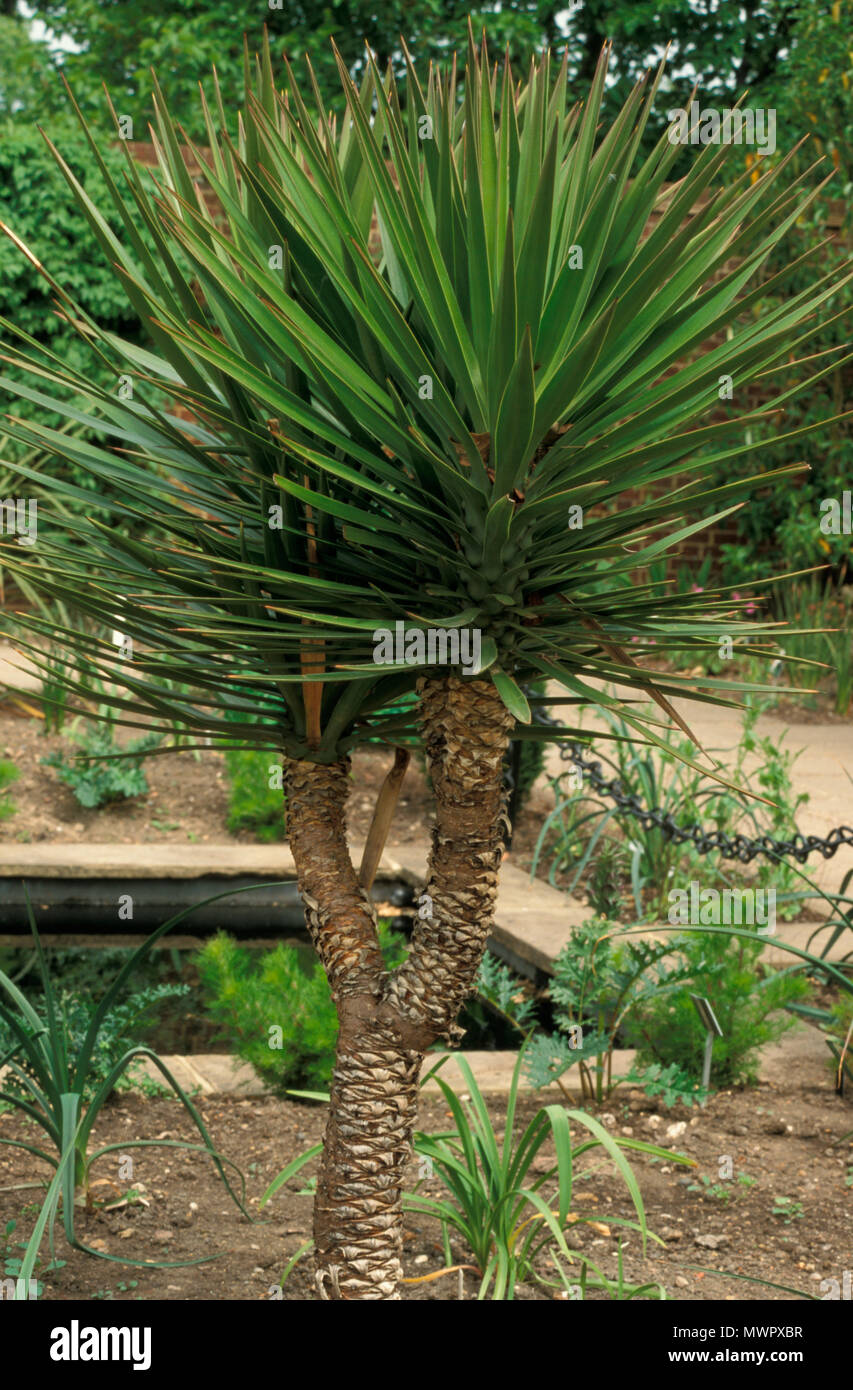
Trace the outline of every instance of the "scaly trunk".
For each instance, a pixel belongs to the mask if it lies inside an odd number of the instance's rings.
[[[411,1137],[416,1118],[418,1078],[424,1050],[402,1046],[394,1028],[377,1017],[376,1001],[362,998],[355,1010],[344,1004],[330,1095],[330,1107],[314,1210],[314,1232],[317,1266],[315,1278],[322,1299],[398,1300],[402,1268],[402,1178],[412,1152]]]
[[[340,1024],[325,1140],[314,1206],[317,1289],[322,1299],[399,1299],[401,1224],[401,1175],[411,1151],[410,1140],[415,1118],[418,1070],[429,1039],[424,1032],[404,1025],[398,1030],[380,996],[387,976],[378,943],[374,910],[354,871],[346,845],[345,807],[349,778],[349,760],[330,765],[284,760],[284,778],[289,836],[311,938],[324,966]]]
[[[417,1108],[418,1075],[425,1052],[436,1039],[460,1034],[453,1022],[473,983],[490,931],[505,828],[502,762],[513,722],[490,682],[445,678],[420,681],[425,746],[437,803],[427,888],[433,906],[429,920],[418,920],[407,960],[392,974],[386,973],[379,949],[374,910],[356,875],[347,849],[344,816],[349,770],[348,759],[332,765],[284,761],[289,836],[311,937],[325,967],[340,1023],[327,1126],[315,1202],[316,1285],[321,1298],[332,1300],[398,1300],[401,1271],[403,1173],[409,1158]]]
[[[508,827],[503,762],[514,721],[490,680],[471,681],[452,676],[419,680],[425,750],[434,792],[436,811],[426,888],[428,916],[416,923],[409,955],[390,982],[388,998],[410,1022],[429,1025],[436,1036],[453,1041],[462,1034],[454,1021],[466,997],[471,994],[492,926],[499,868]]]

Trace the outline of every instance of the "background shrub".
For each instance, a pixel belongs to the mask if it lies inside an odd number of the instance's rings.
[[[293,1086],[327,1089],[331,1075],[338,1024],[326,977],[318,959],[307,951],[281,944],[260,956],[224,932],[220,932],[207,943],[195,959],[211,1016],[222,1025],[225,1040],[241,1059],[250,1063],[262,1081],[280,1095]],[[408,950],[405,938],[380,922],[379,941],[389,969],[401,962]]]
[[[784,1035],[796,1021],[782,1010],[808,992],[808,981],[801,976],[763,970],[759,960],[767,939],[736,937],[721,932],[695,931],[672,938],[673,968],[689,971],[690,984],[681,991],[652,997],[631,1016],[626,1030],[628,1045],[638,1048],[638,1063],[676,1063],[697,1075],[701,1074],[706,1034],[691,999],[690,992],[709,998],[724,1035],[715,1039],[712,1059],[711,1084],[715,1088],[756,1082],[760,1049]]]
[[[41,134],[29,123],[0,119],[0,217],[44,264],[50,266],[52,276],[106,329],[138,344],[146,341],[142,329],[114,272],[83,222],[71,192]],[[50,352],[56,353],[69,368],[102,385],[117,386],[117,376],[95,358],[76,330],[57,314],[56,296],[48,281],[7,236],[0,236],[0,314]],[[82,133],[66,123],[55,140],[58,148],[80,182],[102,206],[106,200],[102,176],[94,156]],[[56,428],[62,417],[35,404],[20,399],[15,402],[15,413],[27,419],[36,418]],[[123,152],[105,139],[100,151],[112,176],[122,181],[126,161]],[[25,447],[5,438],[0,423],[0,460],[20,457]],[[71,467],[70,472],[78,486],[95,489],[92,477]],[[16,351],[21,345],[0,323],[0,342]],[[20,381],[26,376],[3,363],[3,372]],[[51,471],[65,465],[51,459]]]
[[[285,803],[282,790],[270,786],[270,768],[275,762],[275,754],[269,750],[228,749],[225,754],[226,766],[230,785],[227,824],[229,831],[252,830],[259,841],[267,842],[285,839]]]

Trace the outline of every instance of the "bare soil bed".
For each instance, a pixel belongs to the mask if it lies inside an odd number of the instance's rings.
[[[9,704],[0,704],[0,757],[13,761],[20,774],[7,793],[16,808],[14,815],[0,821],[0,841],[68,843],[117,843],[121,844],[255,842],[251,831],[230,832],[227,827],[228,785],[224,755],[214,749],[202,751],[197,759],[188,751],[146,758],[144,766],[150,794],[87,811],[41,759],[58,748],[73,753],[74,746],[60,736],[44,736],[40,723]],[[348,831],[351,843],[363,842],[368,832],[377,795],[394,758],[392,752],[373,748],[357,751],[353,758],[353,785],[348,807]],[[431,791],[416,759],[411,759],[388,840],[388,847],[428,841],[433,813]],[[546,789],[535,789],[521,812],[514,838],[515,857],[522,859],[532,851],[544,816],[551,805]],[[125,742],[124,732],[118,732],[118,743]]]
[[[251,830],[228,831],[228,783],[224,755],[214,749],[152,756],[143,763],[150,790],[149,795],[109,804],[94,810],[85,809],[42,758],[59,748],[73,754],[74,745],[59,735],[44,736],[40,721],[25,714],[18,705],[0,702],[0,757],[14,762],[20,774],[7,793],[16,808],[14,816],[0,821],[0,840],[121,843],[255,842]],[[369,829],[376,797],[394,758],[390,751],[369,748],[357,751],[353,758],[353,786],[348,808],[348,829],[351,842],[363,841]],[[427,841],[433,816],[431,792],[416,758],[408,769],[389,836],[388,847]],[[525,802],[513,833],[513,859],[521,865],[529,864],[543,823],[554,802],[548,787],[539,782]],[[785,706],[785,718],[808,720],[810,712],[819,723],[835,722],[827,708],[812,712]],[[122,744],[131,734],[119,730],[118,741]],[[548,863],[547,854],[538,872],[545,876]],[[769,714],[782,718],[781,709]]]
[[[663,1239],[643,1257],[638,1234],[629,1232],[624,1243],[626,1280],[661,1282],[672,1300],[794,1300],[795,1294],[725,1277],[721,1271],[772,1281],[820,1297],[822,1279],[842,1280],[853,1256],[853,1198],[846,1182],[853,1157],[853,1145],[838,1142],[853,1126],[850,1102],[834,1094],[829,1076],[814,1066],[805,1079],[795,1075],[748,1091],[720,1092],[697,1114],[683,1108],[666,1110],[639,1093],[617,1093],[597,1112],[611,1131],[672,1147],[696,1161],[695,1169],[632,1155],[651,1230]],[[251,1224],[236,1210],[208,1159],[170,1147],[132,1150],[134,1186],[142,1186],[146,1203],[81,1213],[80,1237],[108,1253],[143,1260],[187,1260],[218,1254],[217,1260],[187,1268],[123,1267],[71,1250],[57,1229],[57,1255],[68,1263],[44,1279],[43,1299],[264,1300],[274,1298],[286,1260],[310,1237],[312,1199],[304,1191],[313,1163],[280,1190],[262,1214],[258,1198],[283,1165],[322,1137],[324,1107],[263,1098],[224,1097],[196,1100],[216,1146],[245,1171]],[[570,1241],[597,1260],[609,1277],[616,1274],[617,1217],[632,1218],[631,1200],[606,1159],[591,1153],[578,1160]],[[128,1093],[109,1102],[95,1129],[92,1147],[137,1138],[197,1138],[180,1104]],[[32,1186],[47,1171],[46,1165],[4,1145],[0,1147],[0,1232],[11,1218],[19,1223],[13,1239],[25,1239],[32,1227],[42,1191]],[[415,1280],[444,1266],[437,1222],[413,1215],[406,1217],[405,1277]],[[452,1300],[458,1298],[457,1275],[406,1285],[404,1299]],[[111,1202],[131,1185],[117,1180],[118,1153],[108,1155],[97,1165],[95,1197]],[[449,1128],[449,1112],[441,1099],[422,1099],[420,1127],[427,1132]],[[284,1300],[313,1298],[308,1261],[301,1261],[283,1287]],[[0,1114],[0,1137],[34,1140],[33,1126],[10,1112]],[[717,1185],[720,1159],[730,1155],[735,1180],[719,1184],[725,1195],[693,1190],[703,1174]],[[523,1299],[558,1299],[559,1291],[524,1285],[517,1295]],[[527,1092],[517,1121],[529,1120],[541,1101]],[[488,1105],[499,1132],[506,1104],[494,1097]],[[476,1298],[478,1278],[465,1273],[465,1298]],[[454,1241],[454,1260],[470,1264],[470,1253]],[[788,1197],[787,1214],[773,1214],[779,1197]],[[539,1272],[553,1279],[555,1271],[543,1257]],[[666,1130],[674,1124],[685,1127],[669,1139]],[[437,1194],[440,1186],[432,1181],[424,1190]],[[418,1179],[413,1162],[408,1182]]]
[[[87,810],[41,759],[60,748],[69,756],[75,751],[73,743],[59,735],[44,736],[40,722],[7,705],[0,705],[0,757],[13,761],[20,775],[8,791],[16,813],[0,823],[0,837],[22,841],[139,843],[213,841],[253,842],[251,831],[227,831],[228,785],[224,754],[214,749],[200,751],[197,758],[187,751],[148,757],[143,764],[150,794]],[[393,753],[372,749],[358,752],[354,759],[354,778],[349,810],[349,830],[353,840],[363,839],[368,830],[377,792],[393,761]],[[424,777],[414,760],[407,774],[393,829],[399,843],[425,836],[430,797]],[[120,745],[129,737],[121,730],[116,737]]]

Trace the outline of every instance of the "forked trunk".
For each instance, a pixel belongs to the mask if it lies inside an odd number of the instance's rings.
[[[397,1300],[400,1296],[402,1230],[401,1187],[416,1117],[419,1070],[427,1048],[440,1036],[451,1040],[461,1032],[453,1022],[472,986],[490,931],[506,823],[502,771],[503,759],[513,721],[490,682],[445,678],[420,681],[424,742],[437,805],[427,885],[429,916],[417,922],[407,960],[392,974],[385,971],[378,945],[374,910],[356,875],[347,850],[344,814],[350,764],[285,763],[288,828],[309,930],[327,972],[340,1023],[330,1107],[314,1211],[317,1288],[322,1299]]]

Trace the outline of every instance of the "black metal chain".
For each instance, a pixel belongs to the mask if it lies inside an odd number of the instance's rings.
[[[596,791],[612,800],[620,810],[639,822],[645,830],[656,828],[677,844],[691,842],[699,854],[705,855],[717,851],[724,857],[748,863],[761,854],[775,861],[790,856],[802,865],[812,853],[819,852],[826,859],[831,858],[842,844],[853,845],[853,828],[845,826],[835,828],[825,837],[797,834],[789,839],[778,839],[768,835],[753,838],[739,833],[732,836],[718,830],[708,830],[698,822],[687,827],[676,824],[671,812],[665,812],[660,807],[648,808],[637,795],[624,792],[619,778],[608,778],[600,762],[585,755],[582,743],[561,741],[560,758],[580,768],[586,780]],[[518,809],[519,795],[519,769],[521,740],[512,744],[507,774],[510,822],[514,823]],[[533,706],[533,719],[542,725],[560,727],[559,722],[538,706]]]

